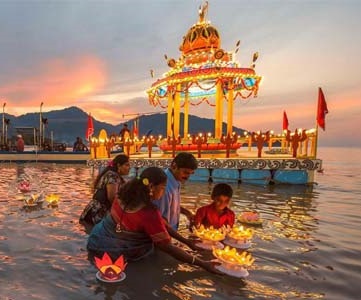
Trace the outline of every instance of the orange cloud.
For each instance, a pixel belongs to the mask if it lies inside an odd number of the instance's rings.
[[[106,81],[106,69],[104,63],[98,58],[87,54],[86,56],[78,57],[74,59],[55,59],[48,61],[37,70],[34,70],[31,78],[21,78],[4,86],[0,86],[0,91],[10,105],[26,107],[37,106],[42,100],[48,106],[60,105],[64,107],[68,105],[76,105],[75,101],[79,98],[93,94],[101,89],[104,85]]]

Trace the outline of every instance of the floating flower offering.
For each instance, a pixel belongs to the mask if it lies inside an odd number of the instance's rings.
[[[30,192],[31,188],[30,186],[30,182],[25,180],[23,181],[21,181],[18,186],[19,191],[23,193],[27,193]]]
[[[252,265],[254,261],[254,259],[251,254],[244,251],[243,253],[238,252],[236,248],[234,248],[230,247],[226,245],[224,249],[218,249],[214,248],[212,252],[214,256],[222,262],[228,264],[240,266],[248,267]]]
[[[24,201],[24,205],[27,206],[34,206],[40,204],[42,201],[40,196],[42,195],[40,194],[31,194],[29,198],[25,198]]]
[[[243,226],[235,226],[227,233],[227,238],[224,242],[229,245],[237,248],[246,249],[250,247],[251,245],[250,240],[252,239],[253,235],[253,229],[249,228],[246,229],[245,230]]]
[[[238,216],[238,220],[242,223],[252,224],[254,225],[258,225],[262,224],[262,220],[260,217],[259,213],[255,211],[247,211],[242,213]]]
[[[252,239],[254,230],[250,228],[245,229],[243,226],[235,226],[228,232],[227,236],[232,239],[237,240],[248,240]]]
[[[45,199],[49,204],[49,205],[54,206],[56,206],[58,203],[60,199],[60,196],[56,194],[50,194],[48,195],[47,195]]]
[[[236,248],[232,248],[227,246],[223,249],[219,249],[213,248],[212,254],[222,263],[218,268],[221,271],[229,275],[236,277],[245,277],[249,275],[246,267],[252,266],[254,259],[250,253],[245,252],[239,253]]]
[[[197,243],[196,245],[204,249],[206,249],[210,250],[215,247],[216,248],[223,248],[224,246],[220,241],[224,240],[226,235],[226,229],[224,228],[216,229],[212,226],[208,228],[205,228],[202,224],[199,228],[193,227],[193,232],[196,236],[202,240],[202,242],[201,243]]]
[[[199,228],[193,227],[193,231],[196,236],[203,240],[206,240],[214,242],[218,242],[224,240],[226,235],[224,228],[216,229],[212,226],[208,228],[205,228],[202,224]]]
[[[96,276],[99,280],[107,282],[118,282],[124,280],[126,276],[125,275],[124,271],[127,264],[127,263],[124,262],[124,258],[122,254],[113,264],[112,260],[109,255],[105,252],[102,258],[95,257],[95,264],[96,266],[99,270]]]

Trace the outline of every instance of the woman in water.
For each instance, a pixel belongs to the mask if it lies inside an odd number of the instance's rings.
[[[88,238],[87,249],[96,255],[101,255],[106,251],[114,260],[122,254],[129,261],[135,261],[144,258],[153,252],[154,247],[169,254],[180,261],[199,266],[210,272],[216,273],[220,273],[215,267],[215,263],[203,260],[185,251],[171,242],[171,237],[167,230],[165,222],[156,206],[151,202],[162,197],[165,190],[167,180],[167,176],[162,169],[155,167],[149,167],[142,172],[139,178],[134,178],[123,186],[119,192],[118,198],[114,200],[110,213],[101,222],[94,226]],[[192,242],[184,238],[179,238],[180,234],[175,234],[174,238],[181,242],[185,243],[192,248]]]
[[[103,171],[99,173],[94,183],[95,192],[92,199],[85,208],[82,213],[79,220],[82,224],[84,222],[89,225],[93,225],[99,222],[107,213],[110,209],[114,199],[115,198],[120,187],[126,183],[125,179],[121,176],[125,176],[129,174],[130,167],[129,158],[126,154],[120,154],[115,157]]]

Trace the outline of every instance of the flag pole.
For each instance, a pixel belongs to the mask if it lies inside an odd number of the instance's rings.
[[[313,154],[314,158],[317,158],[317,154],[318,142],[318,131],[319,131],[318,129],[319,125],[318,127],[317,116],[316,119],[316,129],[315,138],[314,149]]]
[[[318,118],[320,102],[319,100],[320,96],[320,86],[318,89],[317,104],[316,111],[316,115],[315,122],[316,120],[315,129],[315,140],[314,147],[313,156],[316,160],[317,156],[318,140],[319,125],[318,127],[319,120],[318,119]]]
[[[317,105],[316,116],[316,124],[315,128],[316,130],[315,137],[314,154],[314,158],[318,157],[317,156],[318,141],[319,131],[319,116],[321,107],[320,98],[322,91],[320,86],[318,89]]]

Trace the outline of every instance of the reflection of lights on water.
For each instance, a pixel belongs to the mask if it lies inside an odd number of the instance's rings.
[[[207,298],[211,298],[216,290],[215,286],[215,282],[211,280],[203,279],[192,279],[182,283],[178,282],[174,282],[172,286],[166,285],[162,287],[162,290],[169,293],[174,295],[182,300],[187,300],[192,299],[196,296]]]
[[[248,281],[247,284],[247,289],[251,295],[253,293],[252,292],[256,294],[262,294],[263,298],[280,299],[324,299],[324,294],[320,294],[307,292],[301,292],[294,290],[293,291],[290,287],[290,290],[286,292],[282,292],[272,287],[252,281]]]

